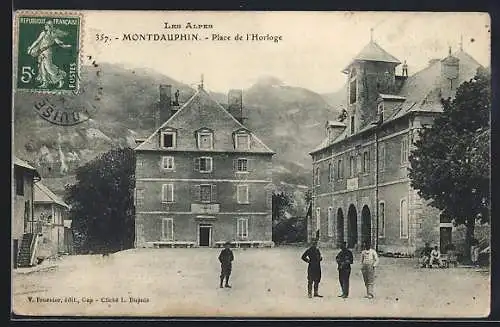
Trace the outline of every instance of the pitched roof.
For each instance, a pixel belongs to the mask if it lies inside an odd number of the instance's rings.
[[[396,119],[406,114],[411,111],[442,112],[441,98],[454,98],[456,92],[456,88],[448,91],[442,90],[440,86],[443,85],[444,79],[441,73],[441,61],[435,61],[425,68],[409,77],[405,82],[398,95],[406,96],[406,100],[402,105],[388,120]],[[476,60],[463,50],[459,51],[451,55],[459,60],[459,76],[456,85],[459,85],[473,78],[478,68],[482,66]]]
[[[27,162],[18,158],[19,157],[14,157],[14,166],[16,166],[24,168],[28,170],[32,171],[35,176],[36,177],[40,178],[40,176],[37,170]]]
[[[203,128],[207,128],[215,131],[214,136],[214,149],[209,152],[241,152],[243,151],[234,149],[233,142],[233,133],[242,130],[246,130],[251,136],[251,143],[250,150],[243,152],[270,154],[275,153],[267,146],[251,131],[250,131],[242,124],[221,105],[208,94],[203,88],[199,88],[191,98],[174,114],[148,137],[145,141],[138,145],[135,150],[139,151],[158,150],[162,150],[159,145],[159,132],[168,128],[173,129],[177,131],[176,142],[176,148],[168,151],[199,151],[196,142],[194,132]]]
[[[14,165],[15,165],[31,170],[35,171],[36,169],[33,167],[28,163],[27,162],[16,157],[14,157]]]
[[[56,195],[49,189],[44,185],[39,182],[34,184],[34,203],[55,203],[60,205],[68,209],[69,209],[69,205],[66,204],[61,198]]]
[[[348,68],[352,63],[352,62],[360,60],[361,61],[375,61],[392,63],[397,64],[401,63],[397,58],[390,54],[381,47],[374,41],[370,41],[352,60],[350,64],[344,69],[344,72],[348,70]]]

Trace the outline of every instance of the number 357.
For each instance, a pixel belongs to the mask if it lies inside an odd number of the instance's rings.
[[[21,72],[21,82],[24,83],[30,83],[35,74],[34,69],[30,66],[23,66]]]

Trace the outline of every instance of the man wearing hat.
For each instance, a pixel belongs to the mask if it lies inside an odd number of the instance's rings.
[[[228,282],[232,269],[232,261],[234,260],[234,256],[232,251],[230,248],[231,243],[228,241],[224,243],[224,248],[221,252],[218,258],[221,264],[220,287],[221,288],[223,288],[223,283],[225,279],[225,282],[224,287],[228,288],[232,288],[231,287]]]
[[[308,297],[312,299],[312,290],[314,286],[314,297],[323,297],[318,293],[318,289],[321,278],[321,268],[320,263],[322,259],[321,253],[317,247],[317,241],[316,239],[312,241],[311,246],[304,252],[302,256],[302,260],[308,263],[307,285],[308,293]]]

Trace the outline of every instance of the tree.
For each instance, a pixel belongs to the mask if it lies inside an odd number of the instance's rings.
[[[419,133],[419,137],[409,158],[411,165],[409,172],[412,187],[418,190],[418,194],[423,198],[430,201],[431,205],[441,210],[444,216],[453,220],[455,224],[462,224],[466,226],[466,244],[468,249],[474,236],[475,220],[479,219],[483,222],[489,222],[490,194],[490,154],[489,119],[491,104],[491,97],[490,74],[483,69],[478,69],[474,78],[460,85],[456,93],[455,99],[442,100],[443,108],[443,113],[436,118],[432,127],[422,129]],[[469,251],[464,255],[469,259]]]
[[[77,169],[76,174],[76,184],[67,186],[65,199],[71,206],[70,216],[73,221],[72,227],[75,235],[75,247],[80,253],[121,250],[127,248],[133,247],[134,239],[134,214],[133,191],[135,187],[135,152],[130,148],[112,149]]]
[[[279,243],[287,237],[283,235],[287,233],[287,227],[283,227],[288,218],[287,215],[293,204],[294,203],[293,198],[290,194],[283,192],[272,192],[272,211],[273,233],[273,241]]]

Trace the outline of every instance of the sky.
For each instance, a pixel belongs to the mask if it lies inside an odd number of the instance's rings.
[[[128,68],[149,68],[189,85],[197,85],[203,76],[205,88],[211,91],[224,92],[236,88],[247,89],[263,76],[273,76],[283,81],[286,85],[303,87],[319,93],[336,92],[345,82],[345,76],[341,71],[370,40],[372,27],[373,39],[383,48],[401,61],[407,60],[409,75],[426,67],[430,59],[446,57],[450,45],[453,51],[457,51],[462,38],[463,49],[484,66],[490,66],[490,19],[487,13],[414,13],[392,12],[153,12],[118,12],[87,11],[84,20],[83,53],[92,56],[98,62],[119,63]],[[173,41],[169,42],[141,41],[122,41],[123,34],[134,33],[197,33],[204,37],[201,41]],[[232,40],[237,33],[244,35],[251,33],[283,37],[280,42],[266,41],[252,42]],[[213,25],[212,29],[195,30],[184,28],[187,22]],[[212,34],[231,36],[229,41],[211,41]],[[164,22],[181,25],[182,29],[164,29]],[[96,41],[98,34],[111,36],[112,42]],[[395,69],[397,73],[401,73],[401,65]]]

